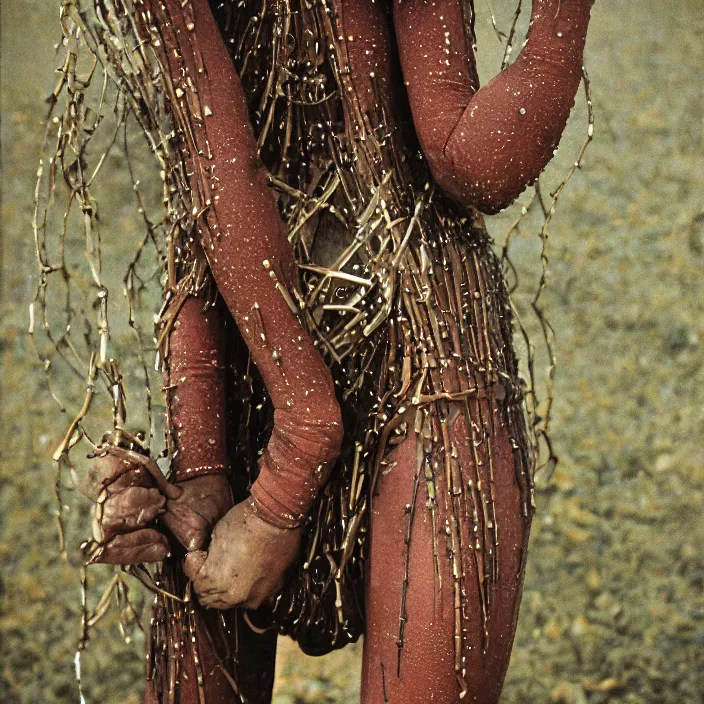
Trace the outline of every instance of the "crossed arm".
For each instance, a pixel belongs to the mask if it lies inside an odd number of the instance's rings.
[[[278,540],[277,551],[285,553],[274,569],[266,569],[266,591],[274,590],[288,565],[285,556],[295,559],[302,520],[339,451],[343,427],[330,372],[294,314],[286,293],[296,286],[296,267],[272,191],[266,186],[266,173],[260,162],[242,88],[206,0],[193,0],[196,31],[188,30],[179,0],[168,0],[165,4],[182,56],[201,55],[204,71],[190,71],[198,95],[209,96],[210,114],[206,121],[207,144],[197,145],[212,154],[213,218],[200,229],[207,258],[221,297],[231,313],[261,375],[274,408],[274,427],[259,467],[259,477],[251,489],[251,499],[230,511],[214,532],[209,558],[202,552],[192,552],[186,566],[204,602],[220,606],[244,602],[253,607],[263,598],[256,567],[257,560],[273,553],[264,549],[268,540]],[[171,337],[167,385],[172,427],[176,436],[174,471],[180,487],[211,484],[227,469],[225,422],[227,414],[222,367],[224,339],[216,307],[205,311],[201,302],[190,298],[179,312]],[[165,523],[181,539],[177,524],[198,507],[180,508],[183,497],[166,503]],[[232,571],[248,564],[252,579],[246,587],[231,579]],[[188,549],[203,548],[202,534],[185,540]],[[194,168],[191,187],[197,189],[198,168]],[[110,560],[109,549],[102,558]]]

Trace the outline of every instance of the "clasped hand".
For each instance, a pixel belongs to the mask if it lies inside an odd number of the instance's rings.
[[[95,502],[94,532],[99,548],[94,557],[95,562],[125,565],[161,561],[170,555],[169,540],[159,529],[158,519],[188,552],[184,566],[187,576],[192,579],[195,592],[204,606],[223,609],[240,605],[256,609],[271,600],[281,589],[285,573],[298,554],[301,531],[277,528],[263,521],[245,502],[234,506],[227,476],[219,474],[197,477],[172,485],[181,490],[178,498],[167,499],[159,489],[151,473],[144,468],[144,457],[130,450],[110,448],[107,453],[98,457],[90,471],[85,491]]]

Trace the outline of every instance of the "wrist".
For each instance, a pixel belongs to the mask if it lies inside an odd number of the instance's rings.
[[[337,416],[330,420],[309,419],[285,410],[276,410],[274,416],[274,428],[266,449],[259,462],[259,476],[252,486],[250,503],[253,511],[272,526],[292,529],[303,525],[316,496],[327,480],[339,454],[343,433],[342,423]]]
[[[190,466],[177,466],[173,471],[172,481],[179,483],[203,476],[227,476],[229,472],[228,467],[226,463],[201,463]]]
[[[294,530],[300,528],[305,521],[307,512],[292,512],[289,506],[281,502],[267,490],[266,483],[256,480],[252,486],[249,499],[245,503],[246,513],[262,521],[275,528],[283,530]]]

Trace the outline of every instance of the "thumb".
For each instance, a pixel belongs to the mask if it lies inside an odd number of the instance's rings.
[[[201,550],[207,543],[210,531],[210,524],[199,514],[189,507],[176,501],[168,501],[167,506],[167,511],[162,517],[163,523],[173,534],[176,538],[189,552]]]
[[[196,579],[207,558],[207,552],[200,550],[196,550],[188,553],[185,558],[183,567],[185,575],[192,581]]]

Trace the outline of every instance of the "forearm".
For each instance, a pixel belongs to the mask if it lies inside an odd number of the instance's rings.
[[[333,3],[338,16],[337,28],[342,39],[340,45],[345,54],[339,57],[345,68],[343,80],[350,80],[352,90],[347,90],[342,99],[344,106],[356,101],[363,116],[376,109],[377,117],[385,113],[387,121],[392,120],[395,110],[395,82],[392,77],[395,66],[392,56],[393,39],[389,28],[389,13],[384,8],[383,4],[374,0],[338,0]],[[373,129],[379,125],[373,120],[369,125]]]
[[[212,205],[200,231],[208,261],[222,297],[231,312],[265,384],[275,410],[271,442],[260,463],[260,476],[252,490],[254,507],[267,520],[293,526],[302,520],[316,491],[338,453],[342,434],[340,415],[329,371],[295,315],[288,292],[296,283],[296,266],[272,191],[267,186],[267,174],[258,157],[253,131],[249,121],[245,96],[206,0],[193,0],[194,29],[185,29],[180,0],[168,0],[166,5],[173,21],[178,49],[184,57],[199,98],[205,123],[205,135],[199,138],[192,179],[192,189],[201,187],[202,173],[207,172]],[[304,438],[292,432],[285,419],[289,413],[316,443],[316,452],[307,452]],[[268,497],[287,497],[283,505]],[[199,56],[203,70],[198,72],[195,56]]]
[[[580,81],[584,46],[593,0],[534,0],[531,24],[526,45],[515,63],[478,90],[472,50],[464,41],[458,0],[442,0],[434,4],[423,0],[410,0],[395,6],[395,21],[404,76],[409,86],[409,99],[418,136],[434,176],[442,188],[460,202],[474,206],[487,213],[497,212],[508,205],[531,183],[536,179],[552,157],[567,122]]]
[[[166,396],[172,442],[171,453],[173,477],[178,482],[198,476],[226,473],[229,465],[227,453],[227,403],[225,385],[225,373],[224,334],[220,313],[216,307],[207,307],[202,299],[188,297],[178,312],[169,340],[165,369]]]

